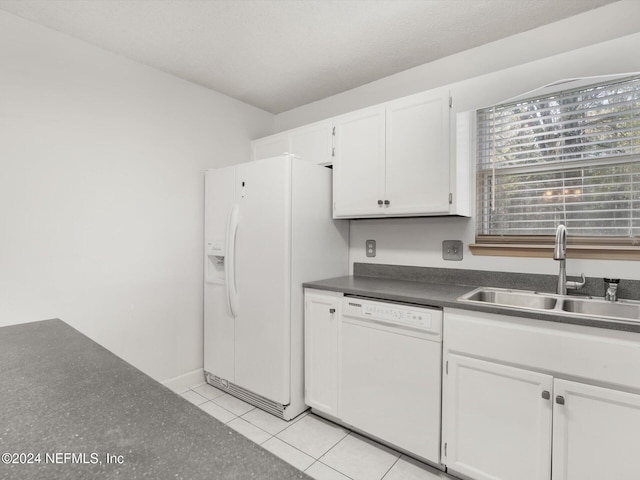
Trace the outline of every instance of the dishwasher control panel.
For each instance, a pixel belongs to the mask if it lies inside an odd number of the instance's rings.
[[[392,324],[409,327],[421,330],[441,332],[442,311],[438,309],[391,303],[374,301],[353,297],[345,297],[343,307],[343,315],[355,318],[367,319]]]

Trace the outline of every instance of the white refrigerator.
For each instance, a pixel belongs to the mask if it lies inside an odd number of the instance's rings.
[[[292,419],[307,408],[304,404],[303,299],[303,282],[348,274],[348,221],[332,220],[331,192],[332,188],[332,170],[288,155],[244,163],[224,168],[207,170],[205,174],[205,194],[204,371],[208,383],[286,420]]]

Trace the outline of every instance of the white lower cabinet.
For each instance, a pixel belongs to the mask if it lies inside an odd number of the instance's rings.
[[[448,356],[448,372],[445,395],[448,408],[444,435],[446,439],[445,455],[447,467],[459,473],[478,480],[548,480],[550,470],[552,405],[550,400],[553,381],[552,376],[452,354]]]
[[[557,379],[554,383],[553,452],[553,480],[624,479],[640,479],[640,395],[579,383]]]
[[[332,292],[323,292],[305,289],[305,403],[310,407],[335,417],[338,416],[337,408],[338,394],[338,352],[339,300],[343,295]]]
[[[445,309],[444,325],[443,430],[442,462],[454,474],[477,480],[565,480],[640,479],[640,376],[636,368],[640,363],[640,334],[537,321],[507,316]]]

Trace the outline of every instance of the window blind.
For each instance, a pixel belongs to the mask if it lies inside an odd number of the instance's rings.
[[[522,241],[523,236],[533,237],[553,235],[558,224],[565,224],[570,237],[593,237],[604,241],[625,239],[635,244],[640,235],[640,76],[604,83],[479,110],[477,116],[477,242]]]

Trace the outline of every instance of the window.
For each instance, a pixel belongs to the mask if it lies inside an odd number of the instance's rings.
[[[603,247],[631,252],[637,249],[634,258],[640,259],[640,172],[640,76],[558,92],[536,98],[490,107],[477,112],[477,233],[474,253],[481,253],[481,245],[505,246],[528,245],[533,249],[552,244],[556,226],[561,223],[566,226],[570,245],[586,247],[604,252]]]

